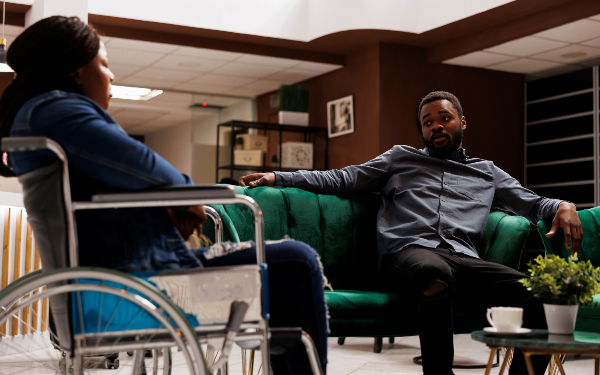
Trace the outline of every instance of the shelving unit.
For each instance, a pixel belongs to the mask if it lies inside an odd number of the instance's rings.
[[[600,205],[600,78],[598,65],[576,71],[528,82],[525,87],[525,186],[540,195],[574,202],[579,210],[594,207]],[[544,254],[544,248],[536,228],[532,224],[520,267],[526,269],[525,263],[538,255]]]
[[[298,171],[298,169],[275,167],[266,165],[267,158],[267,154],[263,154],[263,166],[242,166],[233,164],[234,156],[235,140],[237,135],[248,133],[248,129],[256,129],[264,135],[267,135],[267,131],[277,131],[279,134],[279,158],[280,164],[282,157],[282,145],[283,133],[287,132],[303,134],[304,142],[309,142],[313,143],[313,164],[315,160],[315,146],[316,135],[322,134],[325,143],[324,150],[324,170],[328,169],[328,143],[327,128],[321,128],[260,122],[234,121],[230,121],[218,125],[217,134],[217,145],[220,145],[220,139],[221,129],[225,127],[231,128],[230,143],[231,147],[230,156],[231,164],[225,165],[220,165],[219,154],[219,146],[217,147],[216,164],[216,183],[219,183],[219,170],[230,170],[230,178],[233,178],[233,171],[251,171],[255,170],[263,172],[279,171],[288,172]],[[315,171],[320,169],[311,169]]]

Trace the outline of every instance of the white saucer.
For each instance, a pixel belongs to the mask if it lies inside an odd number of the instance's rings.
[[[498,331],[497,328],[493,327],[485,327],[484,330],[485,332],[497,335],[501,335],[506,336],[511,335],[509,336],[518,335],[523,335],[531,332],[531,329],[524,328],[520,328],[516,331]]]

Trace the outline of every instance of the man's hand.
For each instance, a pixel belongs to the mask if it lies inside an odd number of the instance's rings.
[[[273,186],[275,182],[275,175],[272,171],[268,173],[260,173],[252,174],[244,176],[239,179],[239,185],[244,187],[247,186],[253,187],[264,186]]]
[[[202,206],[192,206],[185,211],[168,208],[167,209],[177,229],[186,242],[192,234],[196,229],[199,237],[202,233],[202,227],[206,220],[206,214]]]
[[[560,226],[563,228],[566,248],[571,250],[571,255],[574,255],[579,249],[583,236],[582,226],[576,211],[576,206],[568,202],[561,202],[552,222],[552,228],[546,235],[546,237],[553,237]]]

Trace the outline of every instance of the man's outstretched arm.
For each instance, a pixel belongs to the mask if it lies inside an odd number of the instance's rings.
[[[242,177],[239,181],[240,186],[248,186],[252,187],[265,186],[289,186],[301,188],[314,191],[329,193],[359,191],[378,191],[382,190],[390,176],[394,155],[394,149],[392,149],[364,164],[350,166],[339,170],[335,169],[327,171],[312,171],[257,173]]]
[[[551,230],[545,235],[552,238],[556,233],[558,228],[562,228],[565,236],[565,244],[566,248],[571,250],[572,255],[576,253],[579,249],[583,236],[582,226],[576,211],[576,206],[570,202],[542,197],[527,189],[521,186],[518,181],[499,168],[495,167],[494,171],[495,187],[496,188],[494,200],[502,206],[515,213],[528,219],[531,223],[536,224],[540,220],[546,218],[553,218]]]

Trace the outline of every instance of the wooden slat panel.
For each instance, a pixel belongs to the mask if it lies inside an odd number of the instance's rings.
[[[2,259],[2,278],[0,288],[4,288],[8,283],[9,253],[10,222],[10,208],[4,208],[4,227],[3,236]],[[0,333],[3,337],[7,334],[6,330],[7,326],[7,323],[4,323],[0,328]]]
[[[12,210],[16,211],[16,221],[14,229],[15,235],[14,249],[10,249],[14,251],[13,281],[20,277],[21,255],[22,255],[20,249],[21,249],[22,235],[21,227],[22,221],[22,210],[12,209]],[[19,330],[20,325],[18,317],[13,317],[12,330],[12,334],[16,336],[20,333]],[[19,312],[17,316],[21,316],[21,312]]]
[[[32,270],[33,263],[32,244],[32,234],[31,227],[28,222],[25,221],[24,225],[26,226],[25,231],[26,231],[25,248],[25,256],[24,267],[21,267],[24,271],[23,275],[30,273]],[[23,314],[22,317],[23,321],[21,330],[22,334],[27,334],[32,332],[31,328],[31,306],[30,306],[23,310]],[[26,212],[24,212],[24,216],[26,216]]]

